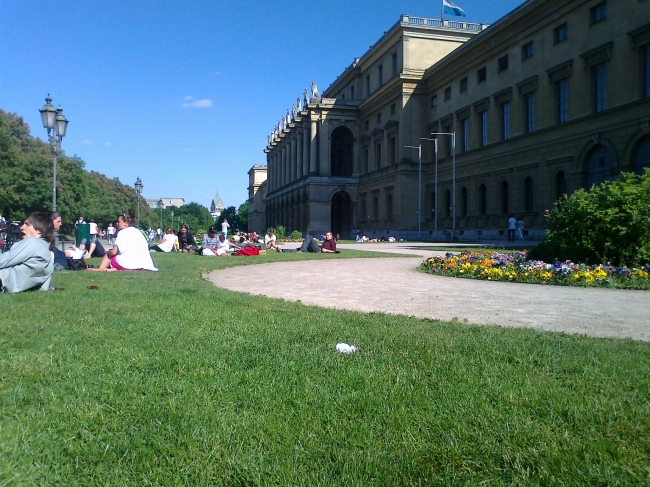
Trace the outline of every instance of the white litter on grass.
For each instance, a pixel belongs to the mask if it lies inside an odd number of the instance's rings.
[[[346,343],[338,343],[336,346],[336,350],[342,353],[347,354],[353,353],[357,351],[357,347],[353,345],[350,345]]]

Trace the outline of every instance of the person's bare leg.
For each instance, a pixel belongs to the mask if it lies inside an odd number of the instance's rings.
[[[107,254],[106,254],[102,257],[102,261],[101,263],[97,269],[93,268],[88,268],[85,270],[90,271],[115,271],[116,269],[110,267],[110,260]]]

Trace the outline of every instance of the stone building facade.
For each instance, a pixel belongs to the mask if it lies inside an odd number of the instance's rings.
[[[268,178],[264,201],[266,223],[318,234],[328,229],[347,237],[355,227],[372,236],[389,233],[408,238],[431,239],[455,228],[463,238],[498,238],[504,233],[509,213],[523,217],[529,237],[543,237],[545,213],[559,196],[617,176],[622,171],[640,171],[650,163],[650,2],[646,0],[529,0],[491,26],[404,16],[362,57],[356,60],[320,95],[317,90],[285,116],[270,136],[266,147]]]

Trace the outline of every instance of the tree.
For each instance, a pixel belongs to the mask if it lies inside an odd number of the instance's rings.
[[[248,223],[249,203],[248,199],[244,203],[239,206],[238,211],[239,226],[239,230],[244,231],[248,231]]]

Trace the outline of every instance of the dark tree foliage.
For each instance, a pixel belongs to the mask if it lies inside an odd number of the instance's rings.
[[[52,157],[49,144],[32,136],[28,126],[21,117],[13,113],[8,113],[0,109],[0,209],[5,216],[15,220],[23,219],[32,211],[50,211],[52,207]],[[77,156],[69,157],[64,154],[58,157],[57,168],[57,209],[62,214],[64,223],[72,224],[80,214],[87,220],[94,219],[101,225],[105,225],[110,221],[115,222],[118,215],[137,207],[137,195],[132,187],[122,184],[117,178],[110,179],[100,173],[86,171],[84,161]],[[140,198],[140,224],[144,227],[157,225],[158,217],[149,207],[144,198]]]

